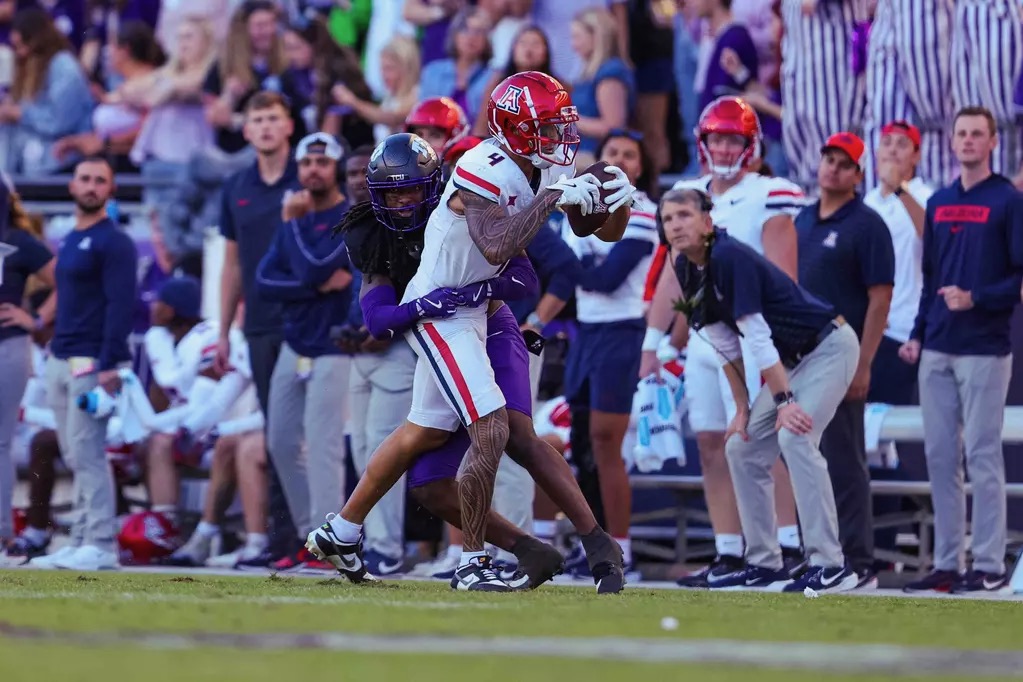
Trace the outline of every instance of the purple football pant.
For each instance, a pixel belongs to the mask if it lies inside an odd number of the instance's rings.
[[[486,351],[495,374],[496,381],[504,395],[507,409],[514,410],[532,418],[532,397],[529,372],[529,354],[515,317],[507,306],[503,306],[488,318]],[[461,462],[470,445],[470,439],[465,427],[456,430],[443,446],[423,454],[414,462],[408,473],[408,484],[410,488],[420,487],[437,480],[456,477]]]

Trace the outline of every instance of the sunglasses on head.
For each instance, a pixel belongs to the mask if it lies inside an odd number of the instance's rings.
[[[634,130],[623,128],[612,128],[608,133],[607,138],[623,137],[627,138],[638,143],[642,143],[644,139],[643,133]]]

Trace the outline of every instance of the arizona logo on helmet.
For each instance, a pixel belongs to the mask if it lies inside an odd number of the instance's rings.
[[[516,114],[520,113],[519,99],[523,93],[523,89],[514,85],[509,85],[504,94],[496,104],[497,107],[512,114]]]

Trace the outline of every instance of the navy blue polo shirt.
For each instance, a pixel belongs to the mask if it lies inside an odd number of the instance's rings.
[[[805,350],[815,341],[817,336],[837,314],[832,306],[814,296],[798,284],[771,262],[747,245],[730,237],[723,230],[716,230],[709,266],[713,291],[704,291],[704,299],[708,307],[707,324],[720,321],[732,323],[747,315],[761,314],[770,328],[774,345],[783,359],[794,357]],[[676,273],[682,263],[676,262]]]
[[[959,179],[937,191],[927,203],[924,231],[922,264],[923,278],[920,307],[911,338],[921,340],[923,348],[955,355],[1006,355],[1011,352],[1010,321],[1014,308],[1020,301],[1020,286],[1023,279],[1023,196],[1004,175],[993,174],[967,191]],[[953,285],[970,292],[974,305],[970,310],[951,312],[938,292],[941,287]]]
[[[827,218],[820,218],[820,201],[803,208],[794,220],[798,238],[799,284],[813,294],[831,304],[839,314],[843,316],[857,334],[861,338],[869,303],[868,288],[878,285],[894,285],[895,256],[891,235],[882,218],[857,195]]]
[[[37,272],[53,259],[53,255],[47,246],[25,231],[8,227],[2,241],[19,250],[3,259],[2,283],[0,281],[0,304],[7,303],[21,307],[24,298],[26,283],[29,277]],[[0,327],[0,341],[16,336],[27,334],[26,330],[17,326]]]
[[[340,222],[350,206],[345,201],[325,211],[309,213],[302,218],[281,224],[272,245],[262,260],[257,275],[257,284],[264,299],[283,302],[284,339],[298,355],[313,358],[325,355],[339,355],[342,351],[330,339],[330,328],[347,324],[354,296],[358,296],[358,290],[351,286],[341,291],[320,292],[319,288],[339,269],[353,271],[345,243],[331,236],[331,228]]]
[[[132,360],[128,341],[133,325],[133,314],[136,297],[137,252],[133,240],[109,219],[105,218],[87,229],[71,231],[60,246],[55,271],[58,294],[54,334],[51,344],[51,353],[57,358],[85,357],[98,359],[98,370],[114,369],[118,364]]]
[[[237,242],[241,273],[242,290],[245,302],[244,331],[245,335],[254,335],[280,332],[282,328],[281,304],[260,299],[256,285],[256,274],[260,262],[270,247],[280,226],[283,196],[286,190],[300,190],[297,178],[297,165],[290,160],[282,177],[272,185],[265,184],[259,173],[257,162],[228,179],[222,192],[220,230],[225,239]]]

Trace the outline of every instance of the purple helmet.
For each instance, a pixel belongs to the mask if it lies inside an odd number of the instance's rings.
[[[441,176],[441,162],[433,148],[422,138],[412,133],[397,133],[389,136],[376,147],[368,164],[367,179],[371,200],[378,221],[390,229],[400,232],[407,232],[422,229],[426,224],[432,211],[438,205],[442,191]],[[389,207],[386,200],[387,193],[411,190],[421,189],[421,196],[403,205]]]

